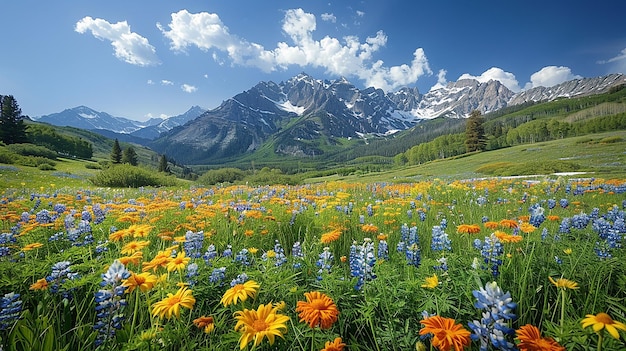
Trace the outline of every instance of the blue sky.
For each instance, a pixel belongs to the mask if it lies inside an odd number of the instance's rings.
[[[623,24],[626,4],[623,0],[589,1],[530,0],[526,1],[408,1],[389,0],[367,1],[266,1],[212,0],[194,1],[117,0],[99,1],[66,0],[22,0],[3,3],[0,27],[3,42],[0,57],[0,94],[14,95],[24,114],[35,117],[82,105],[118,116],[139,120],[181,114],[193,105],[214,109],[223,101],[261,81],[283,81],[303,71],[319,79],[335,79],[344,76],[360,88],[374,86],[390,91],[405,86],[416,86],[423,93],[442,84],[467,76],[482,80],[496,79],[516,91],[540,85],[549,86],[577,77],[593,77],[617,72],[626,73],[626,30]]]

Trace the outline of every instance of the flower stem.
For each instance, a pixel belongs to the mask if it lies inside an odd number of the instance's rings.
[[[564,288],[561,292],[562,298],[561,308],[560,321],[560,325],[561,333],[563,333],[564,329],[564,320],[565,314],[566,296],[566,292]]]
[[[597,351],[601,351],[602,350],[603,336],[603,332],[599,332],[598,335],[599,336],[598,339]]]

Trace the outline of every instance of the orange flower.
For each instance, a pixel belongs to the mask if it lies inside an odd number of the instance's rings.
[[[520,351],[565,351],[565,348],[551,338],[541,336],[539,329],[533,325],[527,324],[516,330],[517,339],[521,342],[517,345]]]
[[[323,243],[330,243],[337,240],[340,237],[341,233],[341,229],[337,228],[338,229],[333,229],[332,231],[322,234],[320,241]]]
[[[511,229],[519,227],[517,221],[508,219],[504,219],[499,222],[499,223],[503,228],[507,228]]]
[[[43,244],[36,242],[37,243],[32,243],[27,245],[22,248],[22,251],[28,251],[39,248],[43,246]]]
[[[499,225],[499,223],[497,222],[492,221],[488,221],[484,223],[484,226],[489,229],[496,229]]]
[[[475,234],[480,232],[480,226],[479,226],[475,224],[462,224],[458,226],[457,227],[457,232],[460,233],[471,234]]]
[[[560,216],[556,215],[548,215],[546,218],[550,221],[560,221]]]
[[[214,320],[213,317],[209,316],[202,316],[198,318],[193,320],[194,325],[201,329],[204,329],[204,332],[208,334],[212,332],[215,328]]]
[[[520,226],[520,231],[521,231],[526,234],[531,233],[536,230],[536,227],[529,223],[525,222],[523,222]]]
[[[325,346],[321,351],[342,351],[346,345],[345,343],[342,343],[342,338],[338,337],[331,342],[332,341],[326,341]]]
[[[369,233],[378,233],[379,231],[378,227],[372,224],[363,224],[361,228],[364,232]]]
[[[131,263],[137,265],[139,264],[139,261],[143,259],[143,253],[140,251],[138,251],[129,256],[120,257],[118,260],[123,264],[126,266],[130,264]]]
[[[377,239],[383,241],[381,240],[386,240],[388,237],[388,235],[381,233],[377,235]]]
[[[45,278],[41,278],[31,285],[29,289],[32,290],[46,290],[48,287],[48,283],[46,279]]]
[[[494,233],[497,238],[503,243],[515,243],[523,241],[523,237],[519,235],[511,235],[501,231],[495,231]]]
[[[423,335],[432,334],[432,345],[439,348],[440,351],[450,351],[453,347],[455,351],[462,351],[464,347],[469,345],[471,341],[470,336],[471,333],[462,326],[462,324],[456,324],[454,319],[437,316],[432,316],[420,321],[425,327],[420,330],[418,334]]]
[[[333,300],[329,296],[317,291],[304,293],[307,301],[298,301],[297,304],[296,312],[299,312],[300,322],[306,322],[312,329],[318,326],[322,329],[329,329],[338,319],[339,312]]]

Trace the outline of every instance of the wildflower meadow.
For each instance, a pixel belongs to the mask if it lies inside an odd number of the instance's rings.
[[[413,183],[362,183],[332,182],[292,186],[225,185],[212,187],[115,189],[65,187],[59,184],[33,189],[26,187],[5,189],[0,202],[0,350],[535,350],[626,350],[626,254],[623,246],[626,233],[626,180],[545,177],[528,179],[431,180]]]

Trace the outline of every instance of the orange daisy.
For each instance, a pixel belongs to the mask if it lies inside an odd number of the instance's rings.
[[[470,335],[472,334],[461,325],[463,324],[455,324],[455,319],[441,317],[436,315],[436,316],[429,317],[420,321],[425,327],[420,330],[418,334],[422,335],[433,334],[431,342],[433,346],[438,347],[440,351],[449,351],[453,349],[456,351],[462,351],[464,347],[468,346],[471,342]]]
[[[530,324],[528,324],[521,327],[516,331],[517,339],[521,342],[517,345],[520,351],[565,351],[565,348],[553,339],[548,337],[542,337],[538,328]]]
[[[42,278],[38,280],[30,286],[29,290],[46,290],[48,287],[48,283],[46,279],[44,278]]]
[[[499,223],[497,222],[492,221],[488,221],[483,224],[486,228],[491,229],[496,229],[499,225]]]
[[[345,343],[342,343],[342,338],[338,337],[331,342],[332,341],[326,341],[325,346],[321,351],[342,351],[346,345]]]
[[[310,292],[304,293],[307,301],[298,301],[297,304],[296,312],[299,312],[300,322],[306,322],[312,329],[318,326],[322,329],[329,329],[338,319],[339,312],[333,300],[329,296],[317,291]]]
[[[329,232],[322,234],[320,241],[325,244],[330,243],[337,240],[340,236],[342,232],[341,233],[341,229],[337,228]]]
[[[497,238],[503,243],[515,243],[523,241],[523,237],[519,235],[513,235],[500,231],[495,231],[494,233]]]
[[[503,227],[503,228],[507,228],[511,229],[519,227],[517,221],[508,219],[504,219],[499,222],[499,225]]]
[[[211,333],[215,328],[214,320],[213,317],[209,316],[202,316],[198,318],[193,320],[193,324],[197,326],[198,328],[203,329],[206,334]]]
[[[531,233],[536,230],[536,227],[531,224],[527,222],[522,222],[524,223],[520,224],[520,231],[521,231],[526,234]]]
[[[457,233],[474,234],[479,233],[481,229],[479,225],[475,224],[462,224],[458,226],[457,227]]]

